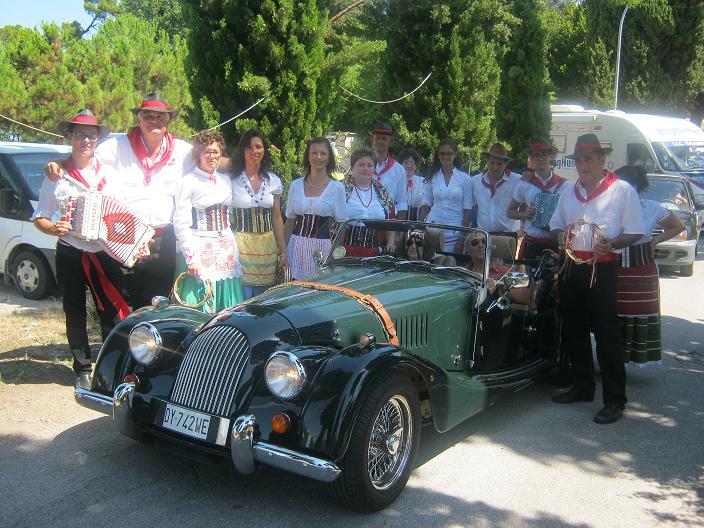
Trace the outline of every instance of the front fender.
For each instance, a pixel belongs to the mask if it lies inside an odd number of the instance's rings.
[[[348,445],[352,429],[356,421],[362,397],[366,389],[380,373],[396,369],[407,374],[420,389],[420,393],[427,393],[431,384],[445,375],[443,372],[405,350],[388,344],[383,344],[369,349],[356,345],[349,346],[326,362],[316,377],[315,390],[307,396],[302,412],[298,442],[301,447],[312,452],[323,453],[331,459],[337,462],[343,457]]]
[[[164,348],[171,353],[176,351],[185,337],[194,329],[209,320],[212,316],[196,310],[179,306],[171,306],[164,308],[154,308],[150,307],[139,309],[119,323],[111,332],[103,343],[94,368],[92,390],[108,396],[112,396],[117,386],[122,383],[123,376],[131,371],[135,364],[129,351],[128,338],[131,330],[139,323],[148,322],[154,324],[162,335]]]

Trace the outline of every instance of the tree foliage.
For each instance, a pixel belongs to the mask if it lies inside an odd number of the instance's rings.
[[[0,113],[17,120],[51,132],[57,132],[58,124],[81,107],[88,107],[116,131],[124,131],[135,122],[129,109],[139,105],[144,94],[155,90],[160,91],[173,106],[181,108],[183,113],[172,125],[176,133],[187,134],[190,129],[183,117],[188,118],[192,107],[184,65],[185,51],[179,39],[171,43],[165,32],[157,30],[154,24],[126,15],[103,23],[90,40],[77,38],[71,25],[44,24],[40,30],[9,26],[0,29]],[[18,136],[26,140],[48,141],[46,134],[3,122],[2,126],[6,135]]]

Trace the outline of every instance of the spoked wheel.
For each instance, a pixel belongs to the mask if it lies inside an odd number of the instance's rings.
[[[420,424],[418,395],[414,385],[406,378],[399,375],[383,376],[365,394],[347,452],[342,463],[342,474],[332,485],[333,491],[340,500],[353,508],[364,511],[375,511],[383,508],[395,500],[403,490],[409,477],[420,440]]]

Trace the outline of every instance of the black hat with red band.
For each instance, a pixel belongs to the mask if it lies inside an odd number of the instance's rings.
[[[558,150],[551,142],[546,139],[542,137],[538,137],[533,139],[528,148],[529,154],[549,151],[552,155],[557,154]]]
[[[76,125],[82,125],[95,126],[98,131],[98,135],[101,139],[107,136],[110,132],[110,128],[105,125],[101,125],[96,117],[90,109],[82,108],[68,121],[60,122],[59,129],[63,136],[67,137],[74,127]]]
[[[171,119],[175,118],[178,114],[178,110],[171,110],[166,103],[162,96],[157,92],[152,92],[145,95],[139,108],[130,109],[134,115],[138,115],[140,111],[145,110],[157,112],[168,113]]]
[[[595,134],[589,133],[590,134],[585,134],[578,137],[575,146],[575,150],[573,154],[565,157],[569,159],[575,159],[578,157],[590,154],[596,153],[600,155],[606,155],[612,152],[612,147],[603,147]]]

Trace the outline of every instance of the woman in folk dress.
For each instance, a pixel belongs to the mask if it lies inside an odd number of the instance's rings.
[[[238,250],[234,235],[229,224],[229,210],[232,199],[232,189],[229,177],[216,171],[224,149],[224,139],[218,131],[204,131],[195,136],[193,143],[193,154],[197,164],[196,168],[180,180],[177,186],[173,223],[179,251],[176,274],[185,271],[195,279],[188,281],[184,280],[177,293],[186,304],[196,306],[205,296],[204,282],[209,281],[212,287],[212,298],[198,308],[202,311],[212,314],[243,301],[243,294],[239,279],[241,272]]]
[[[286,209],[285,237],[287,242],[287,255],[292,278],[299,280],[309,280],[318,270],[313,258],[314,251],[320,250],[325,258],[331,247],[331,239],[335,231],[335,222],[340,223],[345,221],[348,216],[343,183],[331,178],[335,168],[335,158],[329,142],[325,137],[318,137],[309,142],[304,153],[304,177],[294,180],[289,191]]]

